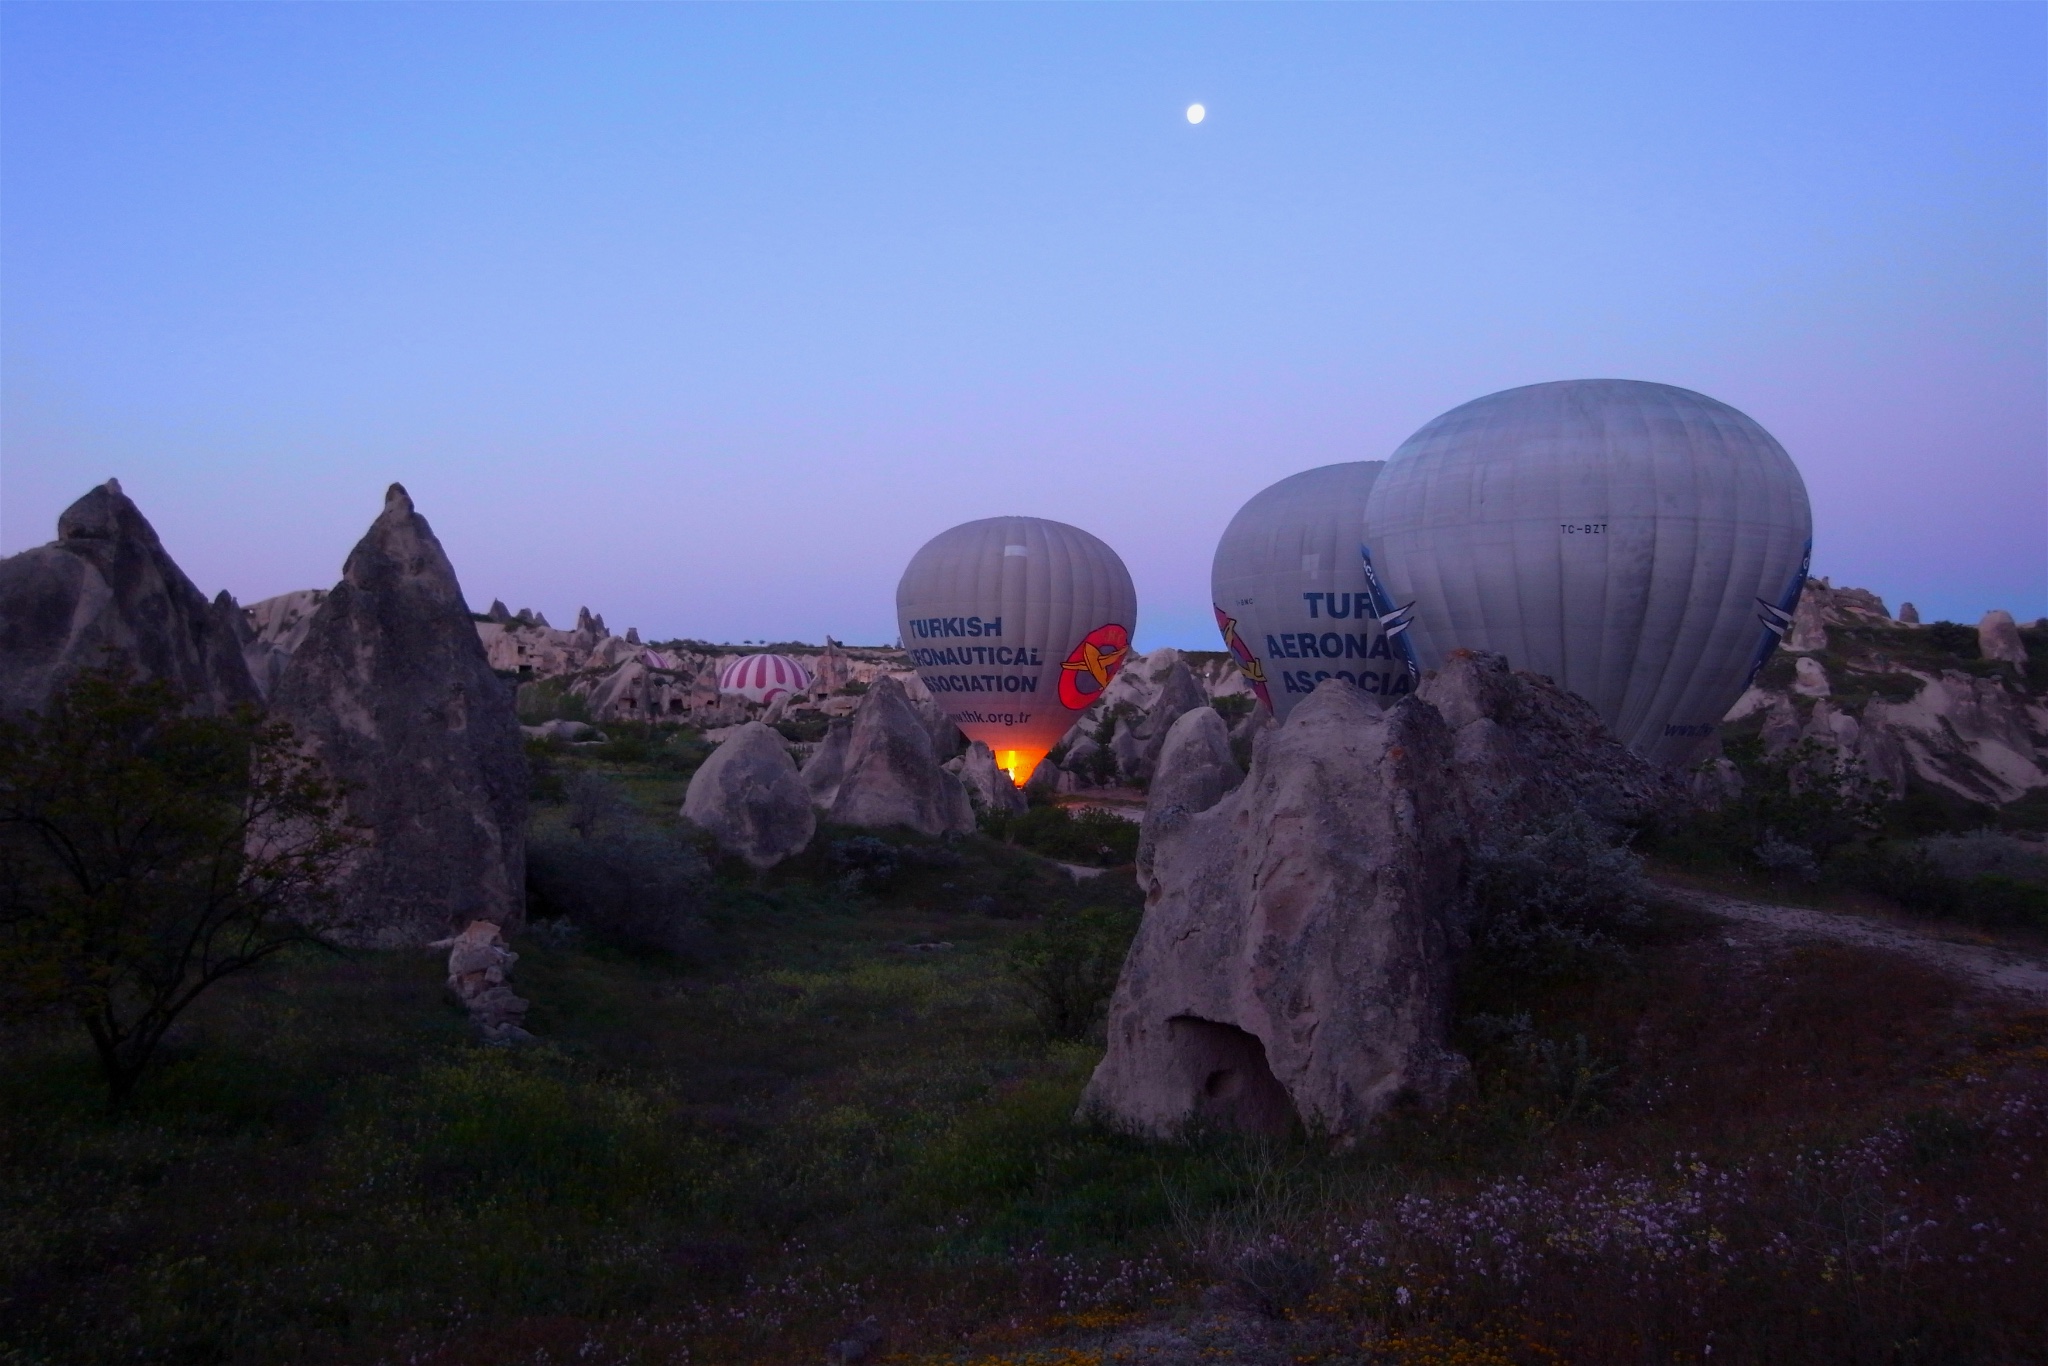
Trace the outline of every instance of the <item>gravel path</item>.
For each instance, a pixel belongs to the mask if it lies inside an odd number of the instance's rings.
[[[1922,931],[1852,914],[1753,902],[1705,891],[1660,884],[1661,891],[1675,902],[1706,913],[1788,935],[1810,936],[1903,954],[1986,987],[2048,1001],[2048,965],[2015,950],[1989,945],[1952,942]]]

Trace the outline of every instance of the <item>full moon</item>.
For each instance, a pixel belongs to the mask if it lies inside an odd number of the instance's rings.
[[[1186,111],[1186,119],[1191,124],[1200,124],[1204,119],[1206,115],[1205,107],[1201,103],[1190,104]]]

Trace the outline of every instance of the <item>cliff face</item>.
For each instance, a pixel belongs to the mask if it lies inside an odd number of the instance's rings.
[[[1921,783],[1974,802],[2001,805],[2048,786],[2048,622],[2018,627],[2005,612],[1992,612],[1977,627],[1945,622],[1926,624],[1893,619],[1873,594],[1812,580],[1782,650],[1730,712],[1723,727],[1726,740],[1757,734],[1770,755],[1809,739],[1874,780],[1886,781],[1895,800]]]

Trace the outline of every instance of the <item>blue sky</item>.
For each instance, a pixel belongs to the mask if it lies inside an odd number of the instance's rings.
[[[1139,643],[1214,647],[1207,573],[1217,535],[1244,498],[1302,467],[1383,456],[1439,411],[1513,384],[1609,374],[1694,387],[1747,411],[1787,445],[1814,495],[1817,572],[1964,621],[2000,605],[2027,620],[2048,613],[2048,108],[2043,5],[1221,6],[8,5],[0,28],[0,551],[42,543],[71,497],[118,474],[199,586],[251,599],[331,581],[393,478],[405,482],[448,546],[472,603],[539,607],[560,625],[581,603],[656,637],[890,639],[895,578],[920,543],[954,522],[1012,511],[1073,521],[1119,548],[1140,590]]]

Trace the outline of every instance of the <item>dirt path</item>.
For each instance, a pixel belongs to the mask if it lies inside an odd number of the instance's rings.
[[[1991,945],[1960,943],[1936,937],[1931,933],[1852,914],[1747,901],[1712,892],[1660,883],[1660,889],[1673,901],[1699,911],[1785,935],[1813,936],[1902,954],[1980,985],[2040,1000],[2048,1000],[2048,964],[2011,949]]]

